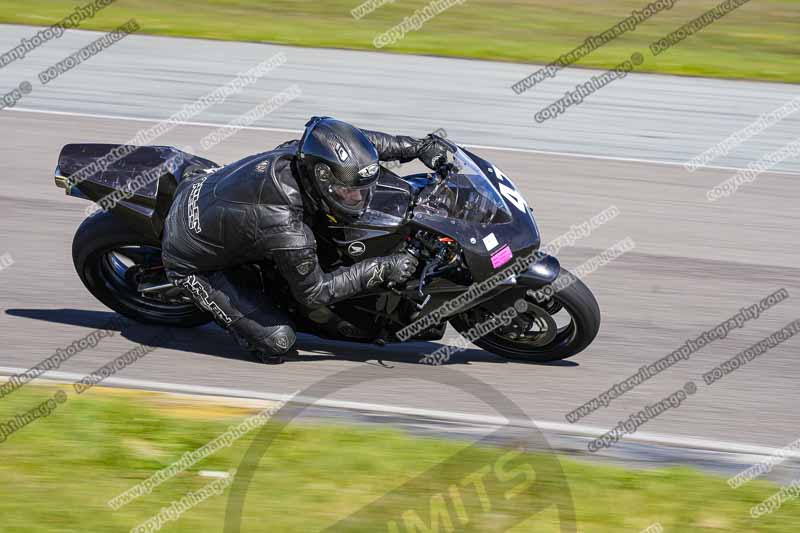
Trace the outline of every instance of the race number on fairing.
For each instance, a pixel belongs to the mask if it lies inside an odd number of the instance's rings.
[[[526,201],[518,191],[513,183],[500,169],[493,165],[492,167],[498,180],[498,188],[501,195],[522,212],[527,212],[528,208]]]

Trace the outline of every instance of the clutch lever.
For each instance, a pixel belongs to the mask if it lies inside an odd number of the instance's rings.
[[[442,164],[436,169],[432,175],[433,179],[430,181],[434,184],[438,184],[446,182],[452,173],[456,173],[458,171],[458,167],[454,163],[450,162],[447,162]]]

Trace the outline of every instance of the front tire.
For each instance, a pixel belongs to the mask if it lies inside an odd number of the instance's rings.
[[[518,297],[525,299],[530,312],[522,313],[513,322],[515,327],[501,327],[471,342],[481,348],[500,356],[517,361],[541,363],[565,359],[579,353],[589,346],[598,333],[601,320],[599,305],[589,288],[579,279],[562,268],[557,279],[552,285],[557,287],[564,284],[563,288],[548,293],[549,299],[541,303],[531,296],[531,291],[520,291]],[[493,314],[479,307],[457,315],[449,322],[463,335],[477,324],[484,321]],[[526,334],[518,329],[519,323],[544,326],[537,331]],[[562,310],[570,318],[569,324],[558,326],[555,319],[560,317]]]
[[[73,240],[72,252],[75,269],[84,285],[94,297],[110,308],[124,316],[141,323],[180,327],[195,327],[211,322],[212,316],[190,302],[174,301],[160,301],[155,298],[145,296],[138,291],[135,273],[143,268],[163,268],[161,261],[161,243],[134,231],[111,213],[103,212],[94,215],[84,220],[79,227]]]

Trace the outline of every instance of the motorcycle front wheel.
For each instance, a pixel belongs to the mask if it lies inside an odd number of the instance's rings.
[[[480,306],[455,316],[450,321],[454,328],[480,348],[506,358],[518,361],[541,363],[565,359],[579,353],[589,346],[598,333],[601,319],[599,306],[593,294],[582,281],[562,268],[552,287],[562,287],[554,291],[540,290],[538,294],[533,290],[515,289],[517,298],[525,299],[528,308],[509,323],[501,325],[479,338],[470,339],[467,332],[479,325],[492,324],[493,313]],[[546,294],[548,299],[540,300]]]

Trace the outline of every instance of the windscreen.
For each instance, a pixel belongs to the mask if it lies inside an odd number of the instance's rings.
[[[441,180],[425,189],[417,207],[429,214],[476,223],[504,223],[512,221],[512,215],[504,201],[485,174],[459,147],[454,156],[454,163],[458,169],[446,180]]]

